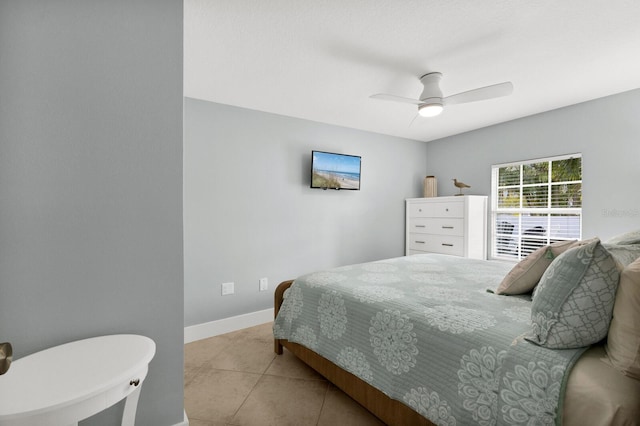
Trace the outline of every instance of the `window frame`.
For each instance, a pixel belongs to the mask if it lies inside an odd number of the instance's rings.
[[[553,202],[553,185],[572,184],[580,184],[582,191],[583,173],[582,153],[575,153],[556,156],[533,159],[491,165],[491,200],[489,216],[490,224],[489,259],[504,260],[517,262],[523,259],[529,253],[523,254],[526,248],[522,245],[523,236],[547,245],[554,241],[582,239],[582,201],[579,207],[550,207]],[[524,183],[524,174],[523,167],[529,164],[544,163],[549,163],[548,171],[549,175],[546,184],[548,193],[547,202],[547,207],[523,207],[523,189],[529,187],[540,187],[541,183]],[[581,158],[580,180],[552,182],[552,162],[576,158]],[[553,215],[578,216],[578,235],[569,237],[551,236],[551,219]],[[532,213],[536,215],[546,215],[546,233],[544,237],[534,236],[522,233],[523,215]],[[498,233],[498,217],[500,213],[513,214],[518,214],[518,228],[519,232],[514,234]],[[516,188],[520,191],[519,200],[519,207],[498,207],[500,191],[506,187]],[[520,181],[517,185],[508,185],[498,188],[500,169],[506,167],[520,167],[519,177]],[[503,238],[511,234],[516,241],[516,254],[499,254],[498,238]]]

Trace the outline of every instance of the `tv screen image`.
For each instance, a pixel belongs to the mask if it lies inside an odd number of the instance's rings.
[[[333,189],[360,190],[361,161],[361,157],[357,156],[319,151],[312,151],[311,188]]]

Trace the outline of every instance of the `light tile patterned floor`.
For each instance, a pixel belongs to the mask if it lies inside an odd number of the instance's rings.
[[[277,356],[273,351],[272,322],[239,331],[202,340],[185,345],[185,406],[190,426],[284,426],[288,425],[297,426],[313,425],[322,426],[383,426],[382,422],[287,351],[283,355]]]

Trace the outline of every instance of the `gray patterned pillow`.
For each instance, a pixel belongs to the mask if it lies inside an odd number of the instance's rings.
[[[542,276],[532,301],[532,330],[524,338],[543,347],[555,349],[579,348],[598,342],[607,335],[619,279],[619,272],[614,259],[602,245],[598,238],[591,243],[570,249],[556,258]]]
[[[616,261],[620,263],[620,270],[632,263],[637,259],[640,258],[640,244],[614,244],[604,243],[603,245],[606,250],[611,254]]]
[[[640,230],[635,230],[618,235],[606,241],[607,244],[620,244],[624,245],[629,244],[640,244]]]

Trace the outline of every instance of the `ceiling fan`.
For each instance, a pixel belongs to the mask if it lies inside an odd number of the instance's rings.
[[[375,94],[370,96],[370,98],[413,104],[418,105],[418,114],[424,117],[433,117],[439,115],[445,106],[486,100],[510,95],[513,91],[513,85],[510,81],[474,89],[445,97],[444,98],[439,85],[442,75],[440,72],[430,72],[419,78],[424,87],[419,99],[414,99],[388,94]]]

